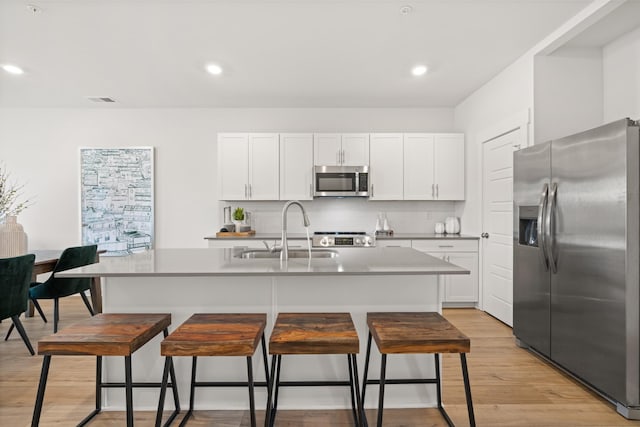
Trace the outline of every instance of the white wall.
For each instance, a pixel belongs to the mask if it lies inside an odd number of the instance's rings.
[[[625,117],[629,117],[633,119],[640,119],[640,27],[607,45],[603,49],[604,112],[604,122],[610,122]]]
[[[535,143],[539,143],[563,137],[601,125],[603,121],[603,71],[601,49],[597,48],[589,49],[572,49],[558,49],[551,55],[534,57],[534,101],[535,123],[534,127]]]
[[[456,212],[465,226],[464,232],[471,234],[480,234],[482,225],[481,221],[482,199],[482,166],[481,162],[483,135],[487,134],[488,129],[493,128],[513,116],[520,115],[530,109],[533,103],[533,55],[526,55],[515,62],[493,79],[478,90],[455,108],[455,128],[465,133],[467,142],[465,155],[466,167],[466,201],[457,205]]]
[[[79,196],[79,147],[155,146],[155,195],[156,247],[205,247],[204,236],[214,234],[220,227],[221,204],[217,200],[216,166],[217,162],[216,136],[218,132],[250,131],[279,132],[448,132],[453,131],[453,109],[229,109],[114,109],[107,108],[77,109],[0,109],[0,159],[16,180],[25,184],[26,195],[35,197],[35,203],[18,217],[29,235],[29,248],[48,249],[68,246],[80,243]],[[346,226],[371,231],[375,224],[376,211],[386,211],[396,231],[432,231],[434,222],[452,213],[454,208],[452,202],[369,202],[352,200],[310,201],[312,229]],[[256,225],[266,228],[257,231],[273,232],[279,230],[278,214],[283,202],[252,202],[246,207],[256,213]],[[289,220],[294,231],[296,219]]]

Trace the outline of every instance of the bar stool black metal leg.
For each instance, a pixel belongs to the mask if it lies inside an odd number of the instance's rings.
[[[359,426],[365,426],[366,422],[366,417],[364,413],[363,404],[360,396],[358,379],[357,360],[357,354],[351,354],[352,361],[353,367],[353,374],[355,381],[354,389],[355,388],[357,408],[359,417],[357,421]]]
[[[358,426],[359,424],[359,416],[356,407],[354,384],[353,368],[351,356],[349,353],[347,356],[348,361],[349,377],[350,394],[351,398],[352,412],[354,419],[355,425]]]
[[[369,332],[367,342],[367,348],[365,362],[364,372],[363,376],[362,395],[362,400],[364,406],[366,390],[367,381],[369,365],[371,348],[372,337],[371,332]]]
[[[129,355],[125,357],[125,385],[126,405],[127,427],[133,427],[134,424],[133,409],[132,383],[131,356]]]
[[[439,358],[439,354],[434,352],[435,372],[436,383],[437,401],[437,405],[439,409],[442,409],[441,388],[440,367]]]
[[[275,422],[275,420],[277,409],[278,398],[280,381],[281,365],[282,355],[277,355],[277,366],[275,380],[275,384],[274,397],[271,415],[270,418],[270,425],[273,426]]]
[[[172,357],[170,361],[169,372],[171,380],[172,390],[174,401],[174,410],[167,421],[166,425],[169,425],[175,418],[181,410],[180,406],[178,390],[177,381],[173,360]]]
[[[383,413],[384,397],[384,393],[386,373],[386,361],[387,355],[382,353],[381,358],[381,366],[379,396],[378,414],[377,423],[377,427],[382,427]]]
[[[268,386],[267,395],[267,405],[265,415],[265,427],[269,427],[271,424],[271,414],[273,409],[272,406],[272,400],[274,383],[276,366],[276,360],[277,356],[273,354],[271,362],[271,368],[270,381],[267,382]]]
[[[191,416],[193,412],[194,407],[196,383],[197,361],[197,356],[192,357],[191,379],[190,386],[190,390],[189,409],[179,425],[179,427],[185,426],[188,420]]]
[[[96,356],[96,370],[95,409],[80,422],[76,427],[80,427],[85,425],[94,417],[101,412],[102,383],[102,356]]]
[[[264,366],[265,374],[265,380],[268,386],[269,382],[269,371],[267,354],[267,350],[264,332],[261,337],[262,353]]]
[[[160,427],[161,425],[163,411],[164,407],[167,385],[169,373],[169,369],[171,356],[167,356],[165,359],[165,363],[164,367],[160,392],[158,407],[156,418],[155,426]]]
[[[36,427],[38,426],[42,408],[46,385],[49,369],[51,359],[51,355],[44,355],[40,379],[38,389],[36,401],[33,414],[31,426]]]
[[[468,376],[468,372],[466,358],[466,353],[460,353],[461,363],[463,374],[465,389],[466,398],[468,411],[470,424],[471,427],[475,427],[475,420],[473,408],[471,392],[469,380]]]
[[[101,411],[102,393],[102,356],[96,356],[96,382],[95,409],[97,413]]]
[[[254,394],[254,385],[252,367],[252,359],[249,355],[247,358],[247,372],[248,380],[249,398],[250,408],[251,426],[256,427],[255,407]]]

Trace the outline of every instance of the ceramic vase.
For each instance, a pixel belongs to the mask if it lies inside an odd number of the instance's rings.
[[[6,216],[4,222],[0,224],[0,258],[8,258],[23,255],[27,253],[27,235],[24,231],[23,226],[17,222],[17,216]]]

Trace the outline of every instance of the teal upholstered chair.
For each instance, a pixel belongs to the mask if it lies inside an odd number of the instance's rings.
[[[59,314],[59,298],[65,297],[79,293],[92,316],[95,314],[87,297],[84,292],[90,289],[91,282],[92,278],[55,278],[55,273],[62,271],[95,263],[97,255],[97,245],[88,245],[68,248],[63,251],[51,275],[45,282],[39,283],[32,283],[29,292],[29,297],[41,313],[37,299],[54,299],[54,333],[56,333],[58,328]]]
[[[10,258],[4,258],[0,259],[0,321],[11,317],[12,323],[11,328],[16,327],[25,344],[32,355],[34,355],[34,350],[23,327],[19,317],[27,308],[29,285],[31,279],[35,258],[34,254],[27,255]]]

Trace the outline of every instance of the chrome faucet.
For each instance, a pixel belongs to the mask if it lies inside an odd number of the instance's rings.
[[[291,205],[295,205],[299,206],[302,212],[303,216],[304,226],[307,227],[310,225],[310,222],[306,212],[302,204],[298,201],[288,201],[284,206],[282,212],[282,225],[281,246],[281,250],[280,257],[281,261],[288,261],[288,253],[287,230],[287,214],[288,210]]]

